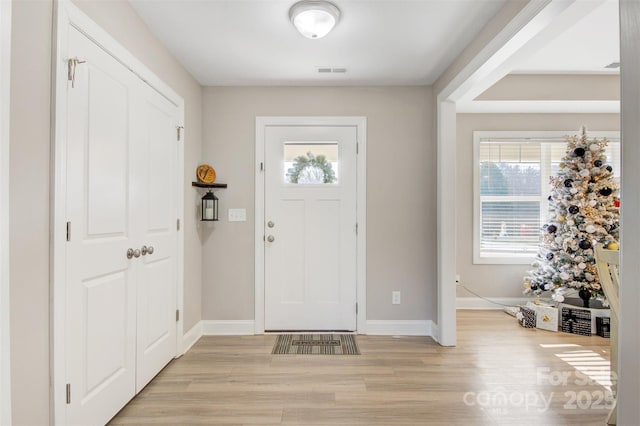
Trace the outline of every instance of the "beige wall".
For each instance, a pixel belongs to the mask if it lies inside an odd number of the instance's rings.
[[[552,74],[544,75],[510,74],[503,78],[476,98],[478,100],[586,100],[590,101],[599,100],[620,100],[620,75],[575,75],[570,74],[562,75]]]
[[[11,280],[11,352],[12,362],[13,424],[18,425],[43,425],[49,423],[49,257],[50,149],[50,115],[52,19],[52,0],[33,0],[29,1],[14,1],[12,25],[11,134],[10,208]],[[185,147],[185,171],[188,183],[201,154],[201,88],[153,36],[124,0],[79,2],[79,6],[134,54],[185,99],[186,109],[185,126],[189,132]],[[200,301],[201,287],[201,247],[195,224],[197,197],[189,186],[185,191],[185,325],[187,329],[201,319]]]
[[[204,244],[203,259],[203,320],[225,320],[254,319],[254,190],[255,116],[343,115],[366,116],[368,120],[367,198],[367,318],[379,320],[421,320],[434,318],[436,306],[435,280],[436,238],[435,186],[436,171],[431,88],[425,87],[324,87],[320,88],[282,87],[276,88],[206,87],[204,93],[204,132],[203,159],[213,165],[218,173],[219,181],[228,183],[228,189],[218,191],[222,220],[214,225],[203,227]],[[247,222],[227,223],[227,208],[247,208]],[[402,305],[391,305],[391,290],[401,290]]]
[[[473,131],[486,130],[578,130],[582,124],[593,131],[619,130],[620,119],[618,114],[457,114],[457,154],[458,162],[456,182],[457,228],[457,269],[463,284],[482,296],[489,297],[522,297],[522,279],[525,272],[531,268],[526,265],[473,265]],[[462,289],[458,289],[458,297],[474,297]]]

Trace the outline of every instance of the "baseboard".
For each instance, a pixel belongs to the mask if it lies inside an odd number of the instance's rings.
[[[433,336],[433,322],[430,320],[367,320],[366,325],[366,330],[364,334],[371,335],[393,335],[416,336]]]
[[[203,335],[202,328],[202,321],[197,322],[190,330],[183,335],[183,340],[182,347],[183,349],[182,354],[186,353]]]
[[[515,297],[489,297],[487,298],[497,303],[492,303],[486,300],[476,297],[458,297],[456,300],[456,305],[457,309],[482,310],[500,310],[507,306],[515,306],[525,304],[529,301],[533,300],[532,298],[522,297],[521,298]]]
[[[254,326],[255,328],[255,320],[202,320],[202,335],[254,335],[255,333]]]

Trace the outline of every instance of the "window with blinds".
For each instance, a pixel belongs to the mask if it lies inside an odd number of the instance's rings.
[[[571,132],[474,132],[475,179],[474,228],[474,263],[530,263],[538,250],[541,226],[545,223],[548,212],[547,198],[550,192],[549,178],[557,174],[560,162],[566,151],[565,135]],[[615,132],[590,132],[589,137],[606,137],[610,142],[607,149],[608,163],[612,165],[616,178],[620,175],[620,153],[619,134]]]

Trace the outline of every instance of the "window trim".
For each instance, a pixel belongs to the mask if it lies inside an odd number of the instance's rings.
[[[473,264],[513,264],[530,265],[535,258],[535,254],[531,255],[514,254],[510,256],[482,254],[480,249],[481,237],[481,225],[480,178],[480,141],[488,139],[504,139],[519,143],[533,142],[551,142],[558,139],[564,140],[567,135],[579,134],[575,129],[568,131],[473,131],[473,227],[472,231],[473,237]],[[588,137],[593,138],[606,138],[612,140],[620,140],[620,131],[588,131]],[[548,208],[541,195],[540,213],[546,215]],[[541,177],[544,182],[543,189],[548,183],[543,173]],[[547,155],[541,152],[541,156]]]

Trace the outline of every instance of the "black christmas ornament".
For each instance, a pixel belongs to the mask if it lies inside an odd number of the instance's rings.
[[[582,148],[579,147],[574,150],[574,154],[579,157],[580,157],[584,156],[585,152],[586,151]]]
[[[531,284],[531,290],[535,290],[534,291],[538,289],[538,286],[534,284]]]
[[[548,254],[547,252],[546,259],[550,261],[554,258],[554,254],[550,252]]]
[[[590,291],[586,289],[583,289],[578,292],[579,297],[583,300],[583,306],[587,308],[589,307],[589,301],[591,298],[591,293]]]
[[[552,196],[550,194],[548,197],[548,201],[551,201],[552,200]]]
[[[602,188],[599,192],[600,195],[604,196],[608,196],[612,194],[612,189],[607,187],[606,188]]]
[[[600,160],[596,160],[594,163],[594,166],[597,167],[601,167],[603,164],[604,163]]]
[[[607,171],[612,172],[613,170],[612,166],[608,165],[607,164],[606,169]]]
[[[557,231],[557,227],[554,225],[552,224],[547,227],[547,231],[550,233],[553,233]]]
[[[579,207],[574,205],[572,205],[568,208],[568,212],[571,214],[577,214],[579,211]]]
[[[573,180],[571,179],[566,179],[564,182],[564,186],[568,188],[572,187]]]
[[[579,247],[584,250],[591,248],[591,242],[590,242],[587,240],[581,240],[579,243]]]

